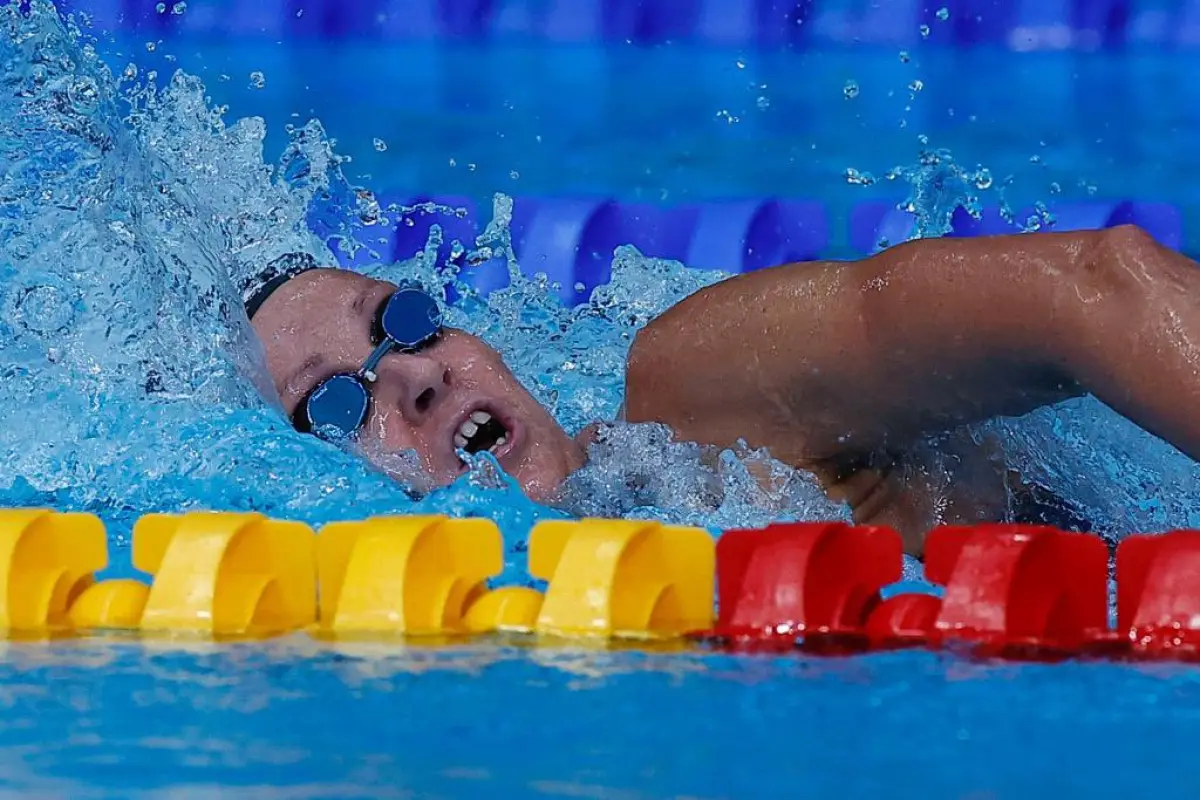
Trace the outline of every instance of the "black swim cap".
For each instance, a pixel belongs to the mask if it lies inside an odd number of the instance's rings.
[[[300,252],[284,254],[269,263],[261,272],[244,282],[241,288],[245,308],[248,318],[252,319],[268,298],[285,283],[305,272],[318,269],[320,265],[312,255]]]

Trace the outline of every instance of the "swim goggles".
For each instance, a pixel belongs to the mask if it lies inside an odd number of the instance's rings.
[[[356,372],[335,374],[321,381],[299,404],[293,416],[293,423],[298,430],[330,440],[338,440],[356,436],[366,423],[370,410],[371,400],[370,385],[377,380],[376,369],[383,358],[391,352],[415,353],[435,340],[443,331],[441,308],[433,297],[416,285],[402,285],[381,304],[374,328],[375,349]]]

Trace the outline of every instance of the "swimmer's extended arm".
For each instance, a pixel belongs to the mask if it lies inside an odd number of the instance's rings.
[[[626,409],[629,421],[665,421],[684,438],[725,446],[742,438],[795,465],[852,461],[883,450],[901,450],[920,435],[999,415],[1018,415],[1085,390],[1196,459],[1200,456],[1200,273],[1193,261],[1162,247],[1135,227],[1108,231],[911,242],[859,262],[795,264],[738,276],[696,293],[647,326],[635,340],[628,363]]]

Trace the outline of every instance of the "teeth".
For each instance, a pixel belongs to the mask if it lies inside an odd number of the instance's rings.
[[[470,418],[461,423],[453,438],[455,448],[462,450],[466,449],[474,437],[479,433],[480,429],[490,423],[494,425],[494,418],[488,411],[478,410],[471,413]],[[509,442],[507,435],[502,435],[488,448],[490,452],[495,453]]]

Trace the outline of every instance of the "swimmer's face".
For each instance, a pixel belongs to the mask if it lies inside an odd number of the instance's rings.
[[[448,484],[467,469],[456,454],[456,438],[472,430],[472,420],[486,420],[485,413],[503,425],[505,441],[492,449],[500,463],[534,500],[546,500],[570,472],[583,464],[584,452],[515,378],[497,352],[477,337],[449,328],[436,341],[413,354],[393,352],[383,358],[376,370],[379,379],[370,385],[372,399],[370,415],[358,438],[364,452],[385,469],[396,462],[387,456],[414,450],[424,463],[429,483],[422,490]],[[374,349],[373,327],[381,306],[397,287],[343,270],[323,269],[300,274],[273,293],[255,315],[253,325],[265,348],[268,367],[287,413],[291,415],[319,382],[336,373],[355,373]]]

